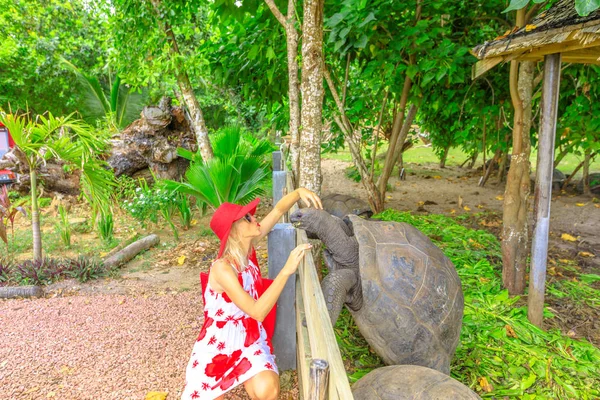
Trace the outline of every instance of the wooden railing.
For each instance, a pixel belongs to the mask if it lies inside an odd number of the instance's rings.
[[[296,350],[295,359],[300,394],[303,399],[315,399],[346,400],[353,399],[346,373],[322,292],[312,254],[308,251],[303,261],[299,266],[296,279],[290,287],[286,286],[278,302],[277,323],[274,340],[275,354],[277,355],[278,365],[290,365],[289,359],[283,359],[282,351],[286,354],[295,344]],[[300,229],[296,229],[289,225],[289,215],[286,215],[279,228],[274,229],[274,234],[269,236],[269,277],[275,276],[283,266],[289,254],[287,248],[308,242],[306,232]],[[294,190],[290,174],[285,171],[285,166],[280,153],[273,156],[274,162],[273,193],[274,203],[284,195]],[[289,328],[294,328],[283,321],[295,314],[295,332],[291,333]],[[294,294],[295,308],[289,309],[289,297]],[[289,212],[290,215],[299,208],[295,205]],[[285,175],[285,187],[281,184]],[[329,377],[325,374],[328,366]],[[282,235],[285,230],[288,234]]]

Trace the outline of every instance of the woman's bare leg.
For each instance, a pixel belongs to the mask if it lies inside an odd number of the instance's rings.
[[[249,396],[254,400],[276,400],[278,397],[280,388],[279,385],[279,378],[278,374],[272,371],[263,371],[244,382],[244,386]]]

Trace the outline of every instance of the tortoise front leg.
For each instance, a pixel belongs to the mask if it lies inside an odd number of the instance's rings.
[[[325,277],[321,283],[322,290],[324,295],[327,308],[332,325],[335,325],[343,306],[347,301],[349,295],[355,292],[356,287],[359,286],[359,279],[355,271],[348,269],[338,269],[331,272]]]

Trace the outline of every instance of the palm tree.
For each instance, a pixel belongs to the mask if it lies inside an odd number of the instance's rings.
[[[260,140],[245,132],[238,126],[229,126],[220,130],[212,139],[214,158],[207,161],[203,160],[199,151],[195,153],[184,149],[178,149],[178,155],[191,161],[189,168],[186,172],[184,182],[178,182],[165,180],[166,187],[171,190],[176,190],[184,194],[192,195],[201,203],[205,203],[216,209],[222,202],[229,202],[245,204],[253,200],[256,196],[263,195],[264,191],[261,185],[270,175],[270,156],[275,147],[267,140]]]
[[[31,205],[34,260],[42,260],[42,244],[39,215],[38,201],[38,185],[37,174],[38,168],[52,158],[58,159],[65,162],[66,166],[81,170],[81,181],[84,194],[93,207],[107,203],[114,183],[114,175],[97,156],[103,152],[107,145],[107,140],[103,137],[96,134],[90,126],[81,121],[72,118],[73,114],[65,117],[54,117],[50,112],[46,115],[39,115],[34,119],[29,118],[28,113],[19,115],[0,113],[0,120],[9,130],[15,143],[15,154],[28,170],[30,176],[31,190]]]
[[[84,116],[96,120],[104,118],[113,131],[125,128],[129,123],[138,118],[146,100],[146,91],[142,90],[138,92],[134,91],[122,84],[120,77],[116,76],[108,75],[108,85],[103,85],[97,77],[86,75],[76,66],[65,59],[61,59],[62,63],[75,74],[82,88],[83,102],[82,107]]]

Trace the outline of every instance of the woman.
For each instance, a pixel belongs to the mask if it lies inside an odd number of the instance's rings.
[[[208,282],[203,295],[205,307],[204,314],[204,323],[194,347],[186,371],[186,385],[181,400],[223,399],[225,393],[242,383],[252,399],[261,400],[276,399],[279,393],[279,378],[274,356],[262,322],[275,304],[289,277],[294,274],[305,253],[311,246],[307,244],[300,245],[292,251],[284,267],[263,294],[259,298],[258,291],[262,284],[259,267],[249,258],[255,244],[268,234],[284,213],[301,198],[306,205],[322,209],[321,201],[317,195],[302,187],[282,198],[268,215],[259,224],[254,216],[259,198],[244,206],[224,202],[215,212],[209,225],[221,241],[220,249],[216,260],[210,268]]]

